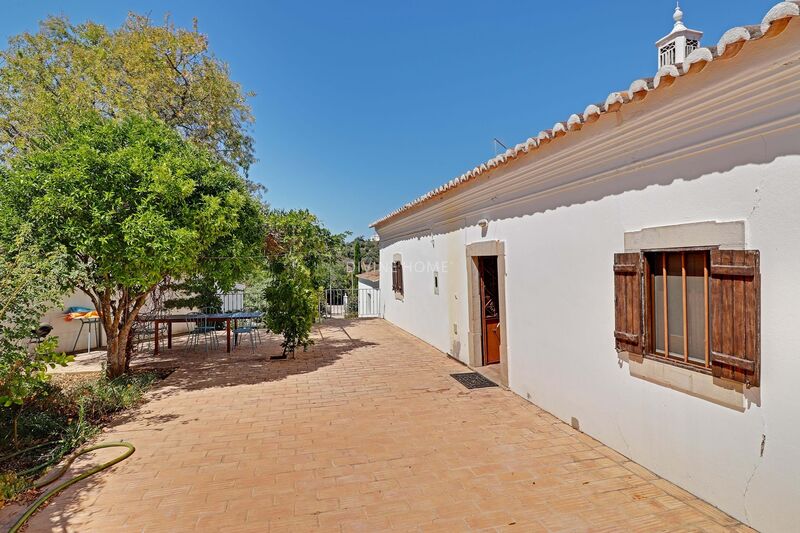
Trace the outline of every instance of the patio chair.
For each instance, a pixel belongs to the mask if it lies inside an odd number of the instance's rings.
[[[254,330],[257,342],[260,346],[263,342],[261,335],[262,330],[266,331],[266,326],[264,321],[264,317],[263,315],[254,319],[253,318]]]
[[[154,339],[156,330],[155,325],[155,320],[166,316],[166,312],[162,310],[141,315],[140,321],[136,326],[136,337],[135,342],[138,347],[145,343],[149,342]],[[167,342],[168,326],[165,322],[158,325],[159,341],[159,349],[163,348]]]
[[[206,351],[208,354],[210,348],[215,348],[219,346],[219,341],[216,334],[216,325],[207,319],[208,310],[200,310],[202,311],[188,313],[186,318],[187,336],[187,340],[184,351],[188,352],[190,348],[199,346],[200,338],[203,338]]]
[[[266,330],[266,326],[264,320],[264,315],[262,312],[262,315],[258,317],[250,319],[252,328],[254,333],[255,337],[256,344],[261,345],[263,342],[261,336],[261,331]],[[255,313],[260,311],[257,309],[245,309],[244,312],[251,313]]]
[[[29,337],[28,344],[30,348],[32,345],[34,352],[37,346],[43,342],[46,338],[53,330],[53,326],[46,324],[42,324],[36,329],[31,331],[31,336]]]
[[[255,348],[257,331],[252,318],[239,318],[237,327],[233,329],[234,339],[234,348],[238,346],[240,337],[245,335],[249,338],[251,346],[251,351],[255,354]]]

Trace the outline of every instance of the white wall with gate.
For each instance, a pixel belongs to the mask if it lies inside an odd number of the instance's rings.
[[[325,318],[345,318],[349,319],[366,318],[378,318],[383,316],[383,309],[381,299],[381,292],[379,287],[368,284],[359,283],[358,288],[350,289],[341,289],[331,288],[323,290],[320,303],[320,317]]]

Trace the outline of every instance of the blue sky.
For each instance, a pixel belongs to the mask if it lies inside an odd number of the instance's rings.
[[[254,132],[258,162],[250,175],[269,189],[267,198],[274,207],[311,209],[332,229],[370,235],[369,223],[494,155],[492,140],[495,136],[510,147],[597,101],[603,101],[610,91],[626,89],[632,80],[656,73],[655,41],[671,30],[674,0],[594,0],[581,2],[521,0],[387,0],[225,1],[113,0],[93,1],[4,0],[0,20],[0,39],[37,28],[37,21],[49,14],[65,14],[75,21],[90,19],[116,27],[130,10],[160,18],[168,11],[177,24],[189,27],[196,16],[201,31],[209,35],[213,51],[230,64],[232,77],[257,94],[251,101],[256,119]],[[730,27],[757,23],[777,0],[683,0],[686,26],[706,32],[703,44],[712,45]]]

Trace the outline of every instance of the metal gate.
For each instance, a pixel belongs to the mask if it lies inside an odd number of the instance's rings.
[[[222,308],[222,312],[233,312],[245,310],[244,298],[245,300],[245,291],[243,290],[235,290],[231,292],[218,294],[221,301]]]
[[[325,318],[345,318],[349,319],[382,317],[382,309],[379,289],[365,288],[358,289],[325,289],[320,304],[320,317]]]

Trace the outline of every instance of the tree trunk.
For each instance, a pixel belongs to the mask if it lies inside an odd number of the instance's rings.
[[[129,337],[135,336],[134,329],[134,324],[139,312],[145,304],[148,296],[155,288],[157,284],[153,284],[144,292],[132,297],[126,288],[116,289],[113,293],[122,295],[114,306],[112,298],[112,291],[107,288],[91,289],[82,287],[83,291],[89,295],[99,312],[101,321],[107,340],[107,376],[111,379],[121,376],[129,370],[130,361],[129,352]]]
[[[128,332],[126,345],[125,346],[125,373],[130,372],[130,366],[134,355],[136,338],[136,325]]]
[[[107,349],[107,375],[109,379],[114,379],[124,374],[126,370],[126,353],[127,334],[121,333],[114,333],[113,339],[109,334]]]

